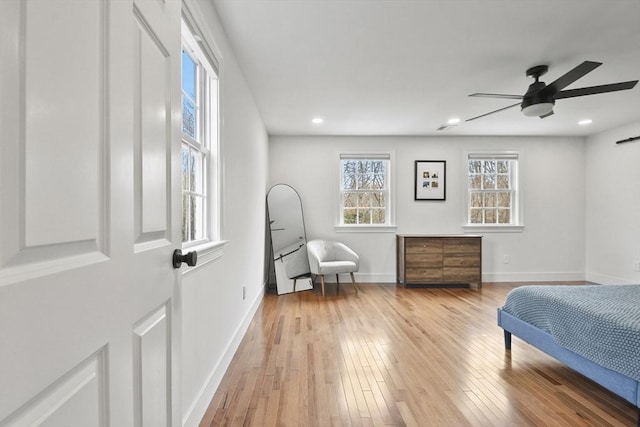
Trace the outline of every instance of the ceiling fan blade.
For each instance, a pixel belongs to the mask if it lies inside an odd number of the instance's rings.
[[[471,97],[486,97],[491,98],[510,99],[523,99],[523,96],[519,95],[500,94],[480,93],[475,93],[468,95]]]
[[[552,109],[549,113],[539,116],[542,120],[543,119],[550,116],[554,114],[553,110]]]
[[[496,110],[465,120],[467,122],[484,117],[488,115],[492,114],[520,105],[520,103],[518,103]]]
[[[632,89],[638,83],[637,79],[636,81],[631,81],[588,87],[569,90],[564,90],[557,93],[554,97],[556,99],[561,99],[589,95],[611,92]]]
[[[540,96],[549,95],[553,95],[559,92],[567,86],[581,78],[601,65],[603,63],[591,61],[585,61],[539,91]]]

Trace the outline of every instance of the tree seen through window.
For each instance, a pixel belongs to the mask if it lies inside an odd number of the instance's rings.
[[[513,175],[514,160],[486,159],[474,159],[468,161],[469,218],[469,224],[514,224],[514,201],[515,189],[513,183]]]
[[[342,162],[342,218],[343,224],[386,224],[387,207],[388,203],[387,197],[388,191],[386,179],[386,160],[346,159]]]

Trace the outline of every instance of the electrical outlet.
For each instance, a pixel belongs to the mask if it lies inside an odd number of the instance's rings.
[[[503,257],[503,263],[505,264],[509,264],[510,262],[510,255],[505,254]]]
[[[640,260],[635,260],[633,264],[633,270],[637,272],[640,272]]]
[[[246,298],[246,285],[243,285],[242,288],[242,300],[244,301]]]

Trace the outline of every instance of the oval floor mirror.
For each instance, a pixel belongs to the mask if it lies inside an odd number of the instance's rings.
[[[298,194],[291,186],[284,184],[277,184],[272,187],[267,194],[267,209],[272,251],[272,258],[274,266],[277,290],[278,294],[282,294],[312,289],[311,277],[306,248],[306,235],[301,200]]]

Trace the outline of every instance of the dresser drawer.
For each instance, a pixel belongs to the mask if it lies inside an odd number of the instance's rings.
[[[443,268],[443,281],[446,283],[477,283],[481,281],[480,273],[478,268]]]
[[[471,253],[480,253],[481,243],[480,239],[458,238],[452,238],[444,241],[443,246],[443,251],[445,254],[462,253],[460,254]]]
[[[443,280],[443,268],[406,268],[406,281],[416,283],[441,283]]]
[[[443,255],[440,253],[406,253],[406,268],[441,268],[443,265]]]
[[[481,263],[480,254],[473,254],[459,255],[453,254],[444,256],[443,261],[443,267],[480,267]]]
[[[405,248],[407,254],[414,253],[437,253],[441,254],[443,249],[443,244],[442,240],[438,239],[418,238],[406,239],[406,250]]]

